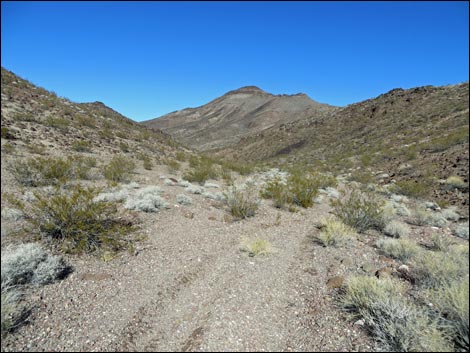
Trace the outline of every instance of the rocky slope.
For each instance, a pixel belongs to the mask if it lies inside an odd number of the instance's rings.
[[[396,89],[372,99],[331,111],[329,115],[320,117],[311,117],[273,127],[243,138],[238,144],[217,151],[219,156],[248,160],[270,161],[274,164],[307,164],[338,173],[348,173],[361,177],[362,181],[376,173],[390,175],[385,181],[407,182],[412,181],[418,183],[417,188],[423,186],[423,196],[463,206],[468,208],[469,138],[469,82],[460,84],[440,87],[428,86],[405,90]],[[441,185],[443,180],[451,176],[458,176],[467,186],[463,185],[460,189],[450,189]]]
[[[253,86],[248,86],[230,92],[200,107],[194,108],[189,108],[170,113],[159,118],[141,122],[144,126],[157,128],[169,133],[179,141],[188,146],[202,151],[206,151],[229,146],[236,143],[245,136],[262,131],[269,128],[304,118],[321,117],[337,108],[316,102],[304,94],[286,95],[273,95]]]

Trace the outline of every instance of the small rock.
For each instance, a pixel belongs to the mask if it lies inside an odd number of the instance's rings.
[[[184,213],[183,211],[183,216],[189,219],[193,219],[194,217],[194,213],[190,211],[185,211]]]
[[[375,276],[378,278],[383,278],[390,277],[392,273],[392,268],[390,267],[385,267],[380,269],[375,272]]]
[[[354,321],[354,325],[362,326],[365,325],[365,321],[362,319],[357,320],[355,323]]]

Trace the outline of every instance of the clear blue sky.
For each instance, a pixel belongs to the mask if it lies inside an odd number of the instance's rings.
[[[153,118],[175,110],[202,105],[228,91],[247,85],[255,85],[273,94],[304,92],[317,101],[342,106],[377,96],[397,87],[407,88],[425,85],[443,85],[463,82],[469,80],[469,2],[163,2],[1,2],[1,65],[36,84],[77,102],[101,101],[130,118],[139,121]]]

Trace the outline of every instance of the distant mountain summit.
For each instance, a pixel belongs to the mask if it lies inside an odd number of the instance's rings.
[[[254,86],[246,86],[228,92],[222,96],[200,107],[194,108],[188,108],[167,114],[162,117],[142,122],[145,126],[160,129],[170,134],[187,146],[203,151],[214,150],[232,145],[240,141],[244,137],[278,125],[288,123],[300,119],[314,117],[318,118],[338,108],[329,105],[316,102],[303,93],[291,95],[274,95]]]

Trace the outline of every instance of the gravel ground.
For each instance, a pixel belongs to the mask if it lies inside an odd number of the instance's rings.
[[[140,182],[141,188],[151,181],[163,188],[162,197],[171,204],[170,208],[156,213],[139,213],[142,229],[149,239],[139,244],[134,255],[123,254],[111,261],[104,262],[93,257],[68,257],[75,271],[63,281],[40,288],[29,289],[25,298],[27,306],[33,308],[28,323],[2,340],[2,351],[289,351],[369,351],[375,348],[361,328],[351,322],[334,304],[335,290],[326,285],[328,278],[359,271],[362,263],[378,261],[376,253],[362,242],[356,241],[347,249],[325,248],[312,242],[311,236],[316,230],[314,223],[329,213],[329,207],[325,202],[295,213],[273,208],[268,200],[263,200],[255,217],[240,221],[233,221],[221,205],[200,195],[189,194],[194,204],[183,206],[176,203],[176,195],[185,191],[182,187],[164,185],[163,179],[154,176],[158,171],[142,171]],[[271,254],[252,257],[240,250],[243,239],[266,239],[272,246]]]

